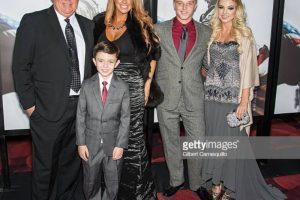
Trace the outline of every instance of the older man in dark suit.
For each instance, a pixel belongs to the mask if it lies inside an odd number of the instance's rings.
[[[17,31],[13,57],[13,71],[15,86],[21,105],[30,118],[30,124],[33,146],[32,199],[42,200],[45,199],[76,199],[73,194],[78,183],[78,178],[80,174],[80,160],[76,153],[75,136],[75,131],[74,127],[78,97],[82,81],[91,75],[91,65],[93,41],[93,23],[89,20],[75,13],[78,4],[78,0],[53,0],[53,5],[47,9],[24,15]]]

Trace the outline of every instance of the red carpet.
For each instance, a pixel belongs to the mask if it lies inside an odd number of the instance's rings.
[[[23,172],[27,172],[31,171],[32,166],[31,147],[31,142],[30,137],[26,137],[22,139],[18,139],[10,138],[8,142],[9,166],[10,164],[11,173]],[[281,189],[287,195],[289,200],[300,200],[300,174],[296,174],[294,175],[282,176],[270,178],[267,179],[267,182]],[[272,135],[289,136],[300,136],[300,120],[287,122],[280,120],[274,120],[272,127]],[[160,134],[154,132],[153,136],[152,159],[152,163],[160,163],[165,162],[162,143],[161,139]],[[189,190],[180,190],[176,195],[171,198],[166,198],[160,193],[158,193],[158,199],[161,200],[169,199],[176,200],[199,200],[196,194]],[[256,130],[252,131],[252,135],[255,135],[255,131]],[[300,170],[298,168],[298,173]]]
[[[286,194],[288,198],[288,200],[299,200],[300,198],[300,175],[289,175],[291,176],[286,176],[278,177],[270,179],[267,179],[267,182],[278,188]],[[172,198],[168,198],[163,196],[162,193],[158,193],[158,199],[161,200],[170,200],[168,199],[177,200],[199,200],[199,197],[193,192],[189,190],[181,190],[175,194]]]
[[[300,175],[298,174],[295,175],[283,176],[270,179],[267,179],[267,182],[272,185],[275,186],[285,193],[288,198],[288,200],[299,200],[300,198]]]
[[[292,175],[280,177],[273,178],[273,181],[283,188],[287,190],[292,190],[300,186],[300,174],[296,174],[298,175]]]
[[[287,196],[289,200],[300,200],[300,174],[294,174],[296,175],[282,176],[271,178],[266,179],[267,182],[272,185],[277,187],[284,192]],[[274,120],[272,124],[272,136],[300,136],[300,120],[297,121],[285,122],[281,120]],[[152,163],[165,162],[163,150],[162,142],[161,138],[159,134],[153,134],[153,144]],[[179,192],[172,198],[165,198],[160,192],[158,195],[159,200],[171,199],[174,200],[199,200],[198,196],[193,193],[192,191],[188,190],[183,190]],[[251,135],[255,135],[256,130],[251,130]]]
[[[277,120],[273,120],[272,123],[272,127],[271,132],[272,136],[300,136],[300,119],[296,120],[289,121]]]
[[[199,200],[199,197],[193,192],[189,190],[181,190],[177,192],[174,196],[170,197],[169,198],[162,195],[162,193],[158,193],[158,200],[171,200],[169,199],[176,200]]]

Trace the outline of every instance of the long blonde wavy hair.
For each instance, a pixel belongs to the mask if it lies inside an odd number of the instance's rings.
[[[132,8],[129,14],[127,15],[133,15],[136,19],[140,26],[143,37],[148,49],[148,54],[150,51],[152,46],[152,41],[153,41],[158,44],[159,44],[159,38],[157,34],[155,33],[152,19],[145,10],[143,5],[142,0],[131,0]],[[107,25],[111,22],[112,22],[116,11],[116,7],[114,1],[116,0],[108,0],[105,17],[105,24]]]
[[[240,54],[242,53],[241,46],[241,39],[244,37],[248,37],[252,43],[254,40],[253,35],[251,30],[246,24],[246,15],[244,6],[241,0],[233,0],[236,4],[236,15],[233,20],[232,27],[232,35],[236,40],[239,45],[239,46],[238,50]],[[212,17],[211,16],[210,24],[212,28],[212,34],[210,40],[209,45],[218,38],[220,31],[221,33],[222,27],[221,28],[222,23],[218,16],[218,5],[220,0],[217,0],[214,10],[214,13]]]

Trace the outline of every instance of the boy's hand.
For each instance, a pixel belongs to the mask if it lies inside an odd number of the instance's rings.
[[[200,72],[203,77],[206,77],[207,75],[207,70],[203,67],[201,67],[201,71]]]
[[[89,157],[89,153],[88,149],[86,145],[79,145],[78,147],[78,151],[79,155],[81,158],[82,159],[85,161],[87,161]]]
[[[112,158],[113,160],[117,160],[121,158],[122,158],[123,154],[123,148],[117,147],[116,146],[113,150]]]

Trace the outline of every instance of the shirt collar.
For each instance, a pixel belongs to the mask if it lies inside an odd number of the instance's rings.
[[[110,85],[112,77],[113,77],[113,72],[107,79],[106,81],[108,84],[109,85]],[[99,74],[98,72],[100,85],[102,85],[103,80],[104,81],[100,73]]]
[[[173,21],[173,26],[177,28],[182,28],[183,25],[177,18],[176,16]],[[194,26],[194,20],[192,19],[191,21],[186,24],[187,29],[189,30],[190,29],[191,31],[191,27]]]
[[[57,15],[59,21],[62,22],[67,23],[64,21],[67,17],[66,17],[62,15],[54,8],[55,11]],[[70,23],[73,24],[76,19],[75,14],[74,12],[70,17],[68,17],[70,19]]]

